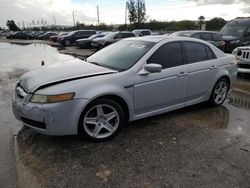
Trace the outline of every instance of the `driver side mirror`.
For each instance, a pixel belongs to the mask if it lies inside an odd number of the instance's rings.
[[[157,73],[161,72],[162,68],[162,65],[158,64],[150,63],[151,64],[146,64],[142,70],[142,71],[138,74],[143,75],[151,73]]]

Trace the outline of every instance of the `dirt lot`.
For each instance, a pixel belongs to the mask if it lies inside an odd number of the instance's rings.
[[[39,134],[28,128],[22,128],[13,116],[11,110],[11,101],[14,85],[21,74],[28,71],[22,67],[16,67],[12,72],[8,72],[8,77],[0,76],[0,120],[1,144],[0,166],[2,170],[0,182],[0,187],[38,187],[249,187],[250,183],[250,106],[250,96],[247,92],[249,88],[250,78],[238,78],[236,86],[223,106],[216,108],[211,108],[204,104],[194,106],[157,116],[130,123],[123,130],[114,140],[104,143],[92,143],[76,136],[52,137]],[[79,49],[78,53],[88,53]],[[7,75],[4,73],[0,71],[0,75]],[[74,48],[69,49],[74,52]]]

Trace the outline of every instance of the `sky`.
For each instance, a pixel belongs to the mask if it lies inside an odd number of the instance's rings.
[[[23,24],[26,26],[32,24],[38,26],[46,20],[47,25],[51,25],[55,23],[58,25],[73,25],[72,11],[74,13],[76,22],[88,24],[97,24],[97,5],[99,8],[100,22],[108,24],[125,24],[125,10],[126,0],[0,0],[0,27],[6,27],[6,21],[9,19],[13,19],[21,28]],[[207,21],[208,20],[214,17],[221,17],[228,20],[238,17],[250,17],[250,0],[145,0],[146,4],[146,13],[149,20],[155,19],[161,21],[197,20],[199,16],[203,15]]]

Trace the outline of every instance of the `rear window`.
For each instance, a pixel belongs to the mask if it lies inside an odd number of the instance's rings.
[[[212,35],[209,33],[200,33],[200,38],[203,40],[208,41],[212,41]]]
[[[213,34],[213,37],[214,41],[222,41],[222,39],[221,35],[217,34]]]
[[[216,59],[216,57],[212,51],[208,46],[205,46],[206,51],[207,55],[207,59],[209,60],[214,59]]]
[[[206,52],[205,47],[204,45],[196,42],[185,42],[183,43],[186,55],[186,63],[192,63],[208,60]]]

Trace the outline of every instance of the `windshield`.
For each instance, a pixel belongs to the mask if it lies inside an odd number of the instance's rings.
[[[193,34],[190,32],[175,32],[170,35],[171,36],[178,36],[189,37]]]
[[[126,70],[133,66],[137,61],[151,49],[155,44],[154,42],[138,41],[126,40],[122,40],[107,47],[97,52],[88,58],[87,57],[87,62],[93,63],[104,67],[110,68],[115,70],[122,71]]]
[[[101,34],[95,34],[91,36],[87,39],[92,39],[99,38],[97,37]]]
[[[117,34],[120,32],[113,32],[111,33],[110,33],[106,35],[105,34],[105,38],[112,38]]]
[[[140,32],[140,30],[133,30],[132,33],[135,33],[133,34],[138,35]]]
[[[227,35],[239,37],[243,36],[244,33],[246,29],[246,26],[225,26],[221,31],[221,35]]]
[[[77,32],[79,31],[72,31],[67,34],[68,35],[72,35]]]

